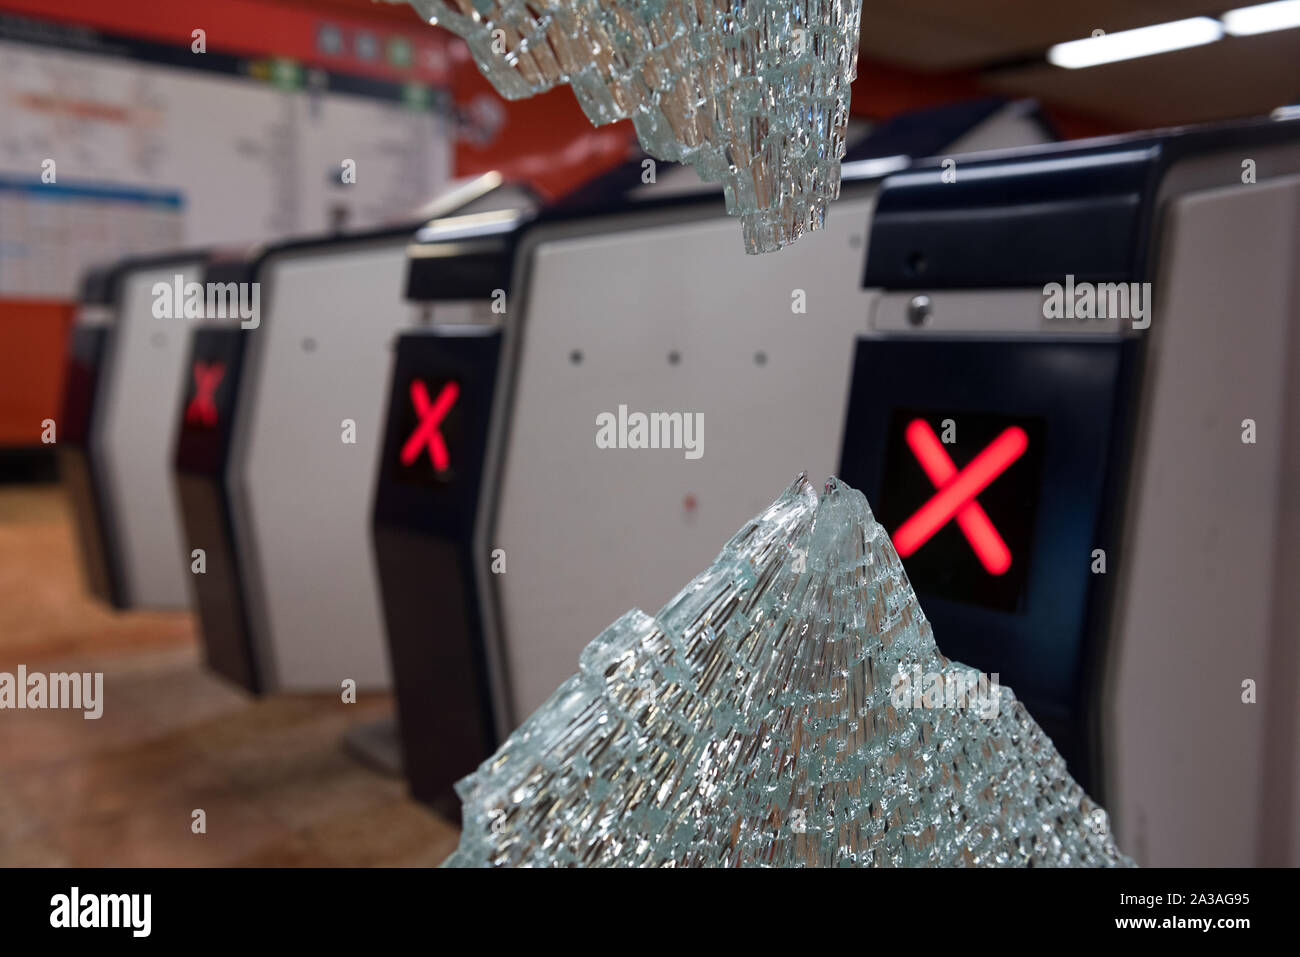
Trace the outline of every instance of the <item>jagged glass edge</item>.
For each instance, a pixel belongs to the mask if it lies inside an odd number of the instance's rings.
[[[821,501],[802,475],[772,506],[738,532],[716,559],[653,618],[635,609],[622,616],[582,652],[579,670],[474,773],[456,785],[465,809],[461,844],[446,866],[576,863],[645,866],[762,864],[893,865],[1133,865],[1114,844],[1105,812],[1073,781],[1055,748],[1010,691],[1002,687],[1002,708],[987,728],[965,713],[916,713],[883,707],[881,680],[865,689],[878,710],[861,701],[857,711],[883,721],[884,737],[854,772],[822,752],[809,754],[808,824],[802,832],[749,825],[745,834],[683,834],[670,855],[658,843],[663,828],[682,823],[682,812],[650,806],[629,829],[622,817],[572,822],[569,846],[554,836],[536,848],[536,800],[543,791],[557,808],[567,795],[594,802],[609,794],[590,755],[620,744],[629,763],[616,769],[630,776],[648,773],[638,762],[655,753],[651,734],[696,736],[708,729],[714,738],[700,742],[699,755],[706,760],[745,715],[700,695],[702,666],[717,680],[720,661],[749,685],[735,689],[742,703],[766,719],[783,710],[830,717],[807,722],[810,739],[837,743],[836,683],[772,688],[759,681],[765,665],[814,667],[798,655],[864,634],[882,637],[879,650],[869,640],[848,658],[843,673],[906,670],[916,665],[950,674],[973,674],[973,670],[942,657],[891,543],[860,494],[832,479]],[[910,761],[930,762],[947,747],[951,758],[960,733],[977,741],[993,788],[1020,785],[1026,800],[994,815],[966,819],[966,811],[984,799],[965,790],[925,826],[891,846],[883,843],[846,852],[830,825],[823,826],[819,795],[873,778],[876,791],[831,808],[827,822],[847,812],[860,844],[888,831],[890,814],[912,814],[922,803]],[[732,646],[711,625],[720,603],[761,587],[776,588],[771,602],[744,610],[744,642]],[[835,632],[800,647],[771,645],[772,628],[816,618]],[[778,780],[766,793],[787,825],[800,798],[793,782]],[[657,797],[706,797],[709,781],[695,769]],[[869,572],[894,584],[867,603],[853,597]],[[791,575],[785,567],[796,544],[805,545],[807,569]],[[929,739],[934,751],[908,755]],[[936,845],[935,834],[947,827],[947,844]],[[852,562],[833,561],[848,546]],[[840,621],[834,609],[848,595]],[[584,860],[573,848],[593,847]]]
[[[745,0],[711,4],[681,0],[551,0],[546,4],[516,0],[407,0],[427,21],[444,26],[465,40],[478,67],[503,97],[518,100],[568,83],[593,125],[630,118],[645,151],[659,159],[693,165],[703,180],[722,184],[728,213],[740,217],[748,253],[773,252],[824,226],[827,204],[837,198],[860,30],[861,0],[799,0],[769,3]],[[746,30],[755,43],[743,43]]]

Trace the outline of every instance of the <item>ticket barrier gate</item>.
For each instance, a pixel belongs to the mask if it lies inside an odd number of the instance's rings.
[[[421,311],[401,297],[407,245],[417,226],[411,225],[274,244],[246,260],[229,279],[257,288],[263,311],[256,328],[230,330],[201,344],[214,354],[194,356],[195,389],[206,375],[229,406],[227,421],[205,428],[221,454],[205,459],[206,491],[191,493],[191,521],[222,557],[202,578],[199,589],[213,594],[198,607],[210,661],[224,663],[218,670],[251,692],[329,692],[381,690],[391,685],[367,528],[394,335],[418,323]],[[448,193],[427,210],[431,215],[534,202],[490,173]]]
[[[1300,623],[1295,597],[1300,431],[1300,301],[1294,279],[1300,219],[1300,122],[1276,119],[1030,149],[1015,155],[958,161],[955,181],[941,165],[929,163],[886,179],[873,215],[864,286],[881,290],[857,345],[839,474],[866,495],[895,543],[943,652],[1010,685],[1059,748],[1077,779],[1113,814],[1122,847],[1144,865],[1238,865],[1300,862],[1295,826],[1296,704],[1292,694]]]
[[[208,252],[190,251],[161,256],[129,259],[89,274],[83,286],[82,305],[73,328],[65,412],[61,458],[77,521],[88,578],[96,595],[117,608],[179,609],[189,606],[179,513],[170,482],[170,463],[176,431],[171,412],[185,387],[185,357],[194,316],[186,314],[187,289],[200,275]]]
[[[546,210],[531,224],[503,220],[423,235],[413,246],[410,276],[412,297],[432,299],[433,325],[401,338],[374,516],[376,551],[393,661],[406,771],[414,796],[432,804],[576,670],[579,652],[602,628],[632,606],[658,608],[742,524],[803,468],[831,475],[838,455],[853,340],[865,327],[874,295],[859,286],[869,212],[881,177],[908,164],[906,155],[845,162],[843,196],[829,211],[827,227],[774,256],[748,257],[717,192],[643,189],[589,208]],[[678,414],[679,447],[645,451],[599,447],[598,416],[622,411]],[[996,115],[1011,142],[1042,142],[1043,133],[1023,120],[1026,111],[981,108],[953,137],[960,140]]]

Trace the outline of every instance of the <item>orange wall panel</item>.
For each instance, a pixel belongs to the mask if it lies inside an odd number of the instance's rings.
[[[60,301],[0,300],[0,448],[27,447],[41,445],[41,421],[48,418],[57,420],[60,410],[69,334],[76,308],[74,304]]]

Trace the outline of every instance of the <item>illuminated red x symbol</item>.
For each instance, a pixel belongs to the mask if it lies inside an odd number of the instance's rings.
[[[916,419],[908,425],[905,435],[906,441],[938,492],[898,529],[892,538],[898,553],[903,559],[914,553],[954,517],[985,569],[992,575],[1001,575],[1009,569],[1012,559],[1009,549],[975,498],[1027,451],[1028,437],[1020,427],[1009,427],[959,472],[932,429],[924,420]]]
[[[446,472],[450,466],[449,454],[439,427],[458,398],[460,388],[456,382],[448,382],[442,389],[435,400],[431,402],[426,385],[422,380],[415,379],[410,386],[410,398],[421,421],[401,450],[402,465],[411,466],[418,458],[422,448],[426,447],[436,472]]]
[[[209,363],[200,361],[193,364],[193,376],[196,393],[186,409],[185,422],[208,426],[216,426],[218,414],[215,402],[215,392],[224,375],[225,369],[224,363],[218,362]]]

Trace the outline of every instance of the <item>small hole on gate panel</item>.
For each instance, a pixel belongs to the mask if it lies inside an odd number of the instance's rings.
[[[577,349],[573,349],[569,355],[569,361],[574,365],[580,365],[582,362],[584,357],[582,352]]]
[[[317,347],[317,341],[311,337],[305,337],[301,343],[302,350],[307,353],[311,353],[315,351]]]
[[[668,352],[667,359],[669,364],[675,366],[680,364],[681,356],[679,352],[675,350]]]
[[[754,361],[757,366],[764,366],[767,362],[767,354],[763,351],[757,351],[754,356]]]

